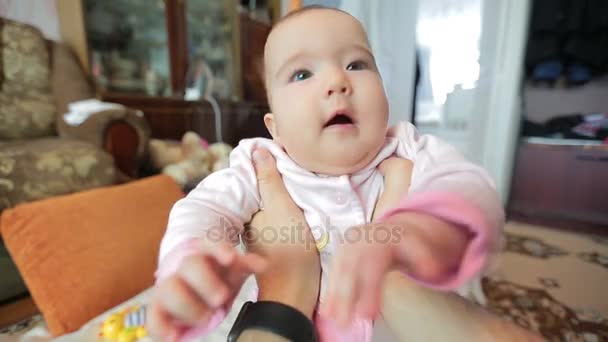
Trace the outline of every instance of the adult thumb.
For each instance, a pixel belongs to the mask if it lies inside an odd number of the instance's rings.
[[[262,201],[266,204],[283,191],[285,191],[281,176],[276,167],[276,162],[271,154],[265,149],[261,148],[257,148],[253,153],[254,166],[258,183],[259,190]]]

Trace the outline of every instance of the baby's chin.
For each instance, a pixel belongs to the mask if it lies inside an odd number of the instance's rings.
[[[333,156],[329,155],[321,156],[307,156],[307,158],[296,158],[292,157],[300,166],[307,170],[319,175],[330,176],[337,176],[353,174],[363,169],[373,160],[377,153],[377,151],[369,151],[368,153],[360,155],[337,154]]]

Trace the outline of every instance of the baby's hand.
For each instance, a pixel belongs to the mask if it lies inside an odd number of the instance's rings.
[[[380,309],[381,291],[382,280],[384,276],[395,264],[395,245],[400,236],[398,232],[391,231],[392,227],[388,225],[369,224],[362,226],[349,228],[345,236],[358,237],[357,239],[344,239],[348,242],[339,248],[331,264],[329,272],[328,289],[326,299],[321,308],[326,317],[333,317],[340,326],[346,328],[354,317],[369,319],[375,319]]]
[[[413,165],[412,161],[406,159],[395,157],[391,157],[384,160],[379,166],[379,171],[384,175],[384,190],[377,202],[373,215],[372,222],[382,215],[387,210],[396,206],[405,196],[409,189]]]
[[[332,264],[329,283],[328,299],[324,307],[330,317],[336,317],[339,324],[348,324],[354,312],[357,316],[373,319],[377,316],[380,306],[380,297],[382,280],[384,276],[395,264],[396,246],[401,240],[401,226],[373,223],[368,225],[350,228],[348,235],[361,237],[341,247]],[[384,175],[384,189],[376,205],[372,219],[372,223],[387,210],[396,206],[406,195],[409,188],[413,164],[410,160],[390,156],[379,165],[379,171]]]
[[[206,324],[219,309],[228,308],[247,277],[252,273],[262,272],[266,263],[264,259],[254,254],[247,254],[243,255],[227,244],[222,244],[206,249],[204,253],[188,256],[182,262],[176,273],[160,281],[157,285],[151,302],[147,326],[149,327],[151,334],[164,340],[173,341],[181,337],[185,330],[196,325]]]
[[[340,326],[347,326],[354,317],[374,320],[379,313],[381,302],[381,293],[384,276],[393,269],[404,271],[413,278],[429,283],[437,283],[456,270],[460,264],[470,238],[469,234],[460,227],[424,213],[408,212],[401,212],[383,220],[382,223],[374,223],[353,228],[357,232],[348,232],[345,236],[351,236],[350,241],[346,239],[348,243],[340,247],[333,260],[329,275],[329,288],[326,301],[321,309],[330,317],[334,317]],[[353,240],[353,236],[358,238]]]

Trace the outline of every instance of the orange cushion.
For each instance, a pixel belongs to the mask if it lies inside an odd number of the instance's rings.
[[[155,176],[123,185],[102,188],[25,204],[3,212],[0,222],[2,236],[9,251],[24,279],[36,304],[44,316],[50,331],[55,337],[78,329],[85,323],[94,317],[140,292],[153,284],[160,242],[165,230],[169,212],[172,206],[184,194],[174,181],[166,176]]]

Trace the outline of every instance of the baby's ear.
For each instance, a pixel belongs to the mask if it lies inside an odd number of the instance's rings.
[[[276,122],[274,116],[274,114],[270,113],[268,113],[264,115],[264,122],[267,129],[275,141],[280,144],[280,139],[278,133]]]

